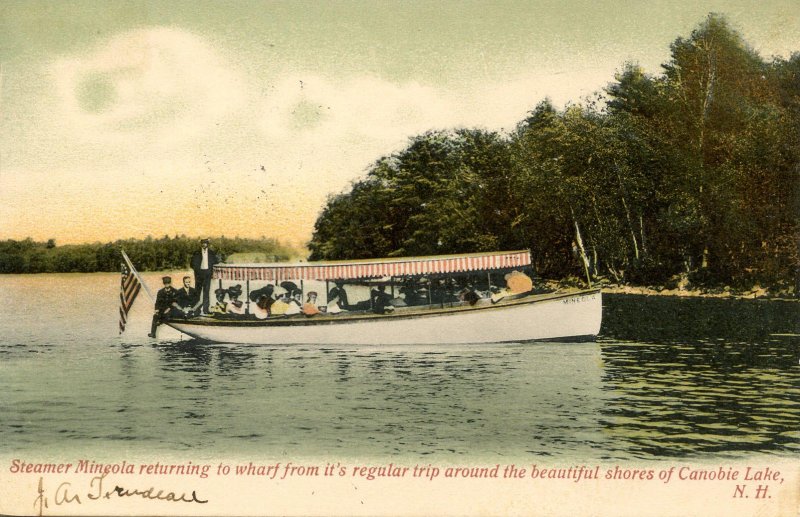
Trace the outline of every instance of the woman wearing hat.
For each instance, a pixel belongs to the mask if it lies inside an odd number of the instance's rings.
[[[212,315],[219,314],[227,314],[227,303],[224,301],[227,294],[227,289],[219,288],[214,291],[216,297],[216,301],[215,305],[210,308],[210,312]]]
[[[287,301],[288,307],[284,313],[288,316],[302,313],[302,292],[298,289],[293,290],[295,291],[291,291],[291,295]]]
[[[265,319],[270,316],[271,312],[270,310],[273,303],[273,299],[265,294],[261,294],[257,300],[256,303],[251,306],[252,312],[256,319]]]
[[[307,300],[302,309],[303,314],[310,317],[319,314],[320,312],[319,308],[316,305],[317,293],[314,291],[310,291],[307,296]]]
[[[242,293],[242,288],[240,284],[236,284],[238,285],[233,286],[228,289],[228,294],[230,301],[226,307],[226,312],[229,314],[243,315],[247,313],[243,302],[238,299]]]

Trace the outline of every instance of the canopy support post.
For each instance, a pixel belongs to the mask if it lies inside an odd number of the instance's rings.
[[[249,277],[246,281],[246,300],[245,307],[246,305],[245,312],[246,314],[250,314],[249,308],[250,302],[250,282]]]

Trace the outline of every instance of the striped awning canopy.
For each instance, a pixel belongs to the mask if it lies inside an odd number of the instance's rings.
[[[518,251],[418,257],[405,257],[393,259],[362,260],[335,262],[284,263],[258,264],[220,264],[214,266],[213,278],[234,281],[259,280],[279,283],[288,280],[349,280],[388,277],[398,277],[497,270],[520,268],[531,264],[530,250]]]

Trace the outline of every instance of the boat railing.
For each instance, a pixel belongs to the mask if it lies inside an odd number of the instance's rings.
[[[384,317],[394,315],[409,315],[430,313],[440,311],[479,309],[495,306],[505,306],[536,301],[541,299],[556,298],[568,295],[563,293],[528,291],[529,292],[508,294],[498,298],[480,298],[473,303],[466,301],[458,300],[426,304],[394,306],[384,314],[378,314],[370,309],[346,310],[335,313],[321,312],[312,316],[308,316],[302,313],[290,314],[271,315],[263,319],[256,318],[251,314],[244,315],[230,314],[219,314],[200,318],[201,321],[217,321],[264,322],[288,320],[319,319],[333,320],[338,319],[348,319],[352,317]]]

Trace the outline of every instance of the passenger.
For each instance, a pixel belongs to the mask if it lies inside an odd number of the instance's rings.
[[[183,287],[176,292],[176,300],[178,307],[183,313],[184,317],[191,317],[199,315],[202,301],[197,290],[191,286],[191,276],[183,276]]]
[[[390,303],[392,299],[391,295],[385,292],[386,288],[385,285],[381,285],[371,291],[371,304],[373,312],[377,314],[384,314],[393,310],[394,308]]]
[[[459,292],[459,299],[470,304],[468,305],[475,305],[481,297],[474,289],[470,287],[466,287]]]
[[[230,301],[226,307],[226,313],[229,314],[242,315],[246,314],[246,310],[245,306],[243,302],[239,300],[239,296],[241,296],[242,292],[242,288],[240,284],[236,285],[228,289],[228,294]]]
[[[393,307],[404,307],[408,306],[408,305],[405,300],[405,296],[407,296],[403,293],[400,293],[400,295],[391,299],[389,303]]]
[[[412,305],[429,305],[429,292],[428,288],[423,287],[416,291],[417,298],[417,302]],[[408,304],[408,296],[406,299]]]
[[[431,287],[431,299],[433,304],[441,304],[458,302],[459,298],[453,293],[454,285],[452,281],[435,280]]]
[[[280,287],[282,288],[289,293],[289,298],[293,297],[294,292],[299,290],[299,289],[295,283],[290,281],[284,281],[280,283]]]
[[[337,314],[348,311],[342,307],[341,297],[337,296],[334,297],[329,297],[325,312],[332,314]],[[334,293],[335,288],[330,291]],[[338,292],[342,293],[345,291],[341,290]]]
[[[270,307],[274,301],[272,297],[274,290],[274,286],[268,283],[267,285],[259,289],[250,292],[249,297],[250,301],[252,302],[251,309],[252,314],[258,319],[266,319],[271,314]]]
[[[321,312],[316,305],[317,293],[314,291],[310,291],[307,296],[307,301],[302,307],[302,313],[309,317],[319,314]]]
[[[508,289],[498,289],[492,292],[490,300],[492,304],[497,303],[505,298],[511,294]]]
[[[227,290],[225,289],[219,288],[215,290],[216,301],[215,305],[210,308],[210,314],[215,315],[226,314],[227,312],[226,308],[227,304],[224,300],[227,294]]]
[[[261,294],[256,303],[252,307],[252,312],[256,319],[265,319],[270,316],[270,308],[273,304],[272,299],[265,294]]]
[[[254,290],[250,292],[249,297],[250,301],[256,303],[258,302],[262,295],[265,295],[271,299],[274,291],[274,286],[268,283],[267,285],[259,289]]]
[[[209,239],[201,239],[201,249],[195,252],[191,259],[191,266],[194,272],[195,278],[195,285],[198,290],[202,291],[202,309],[204,314],[209,313],[211,279],[214,265],[219,263],[220,259],[215,252],[209,249]]]
[[[533,289],[533,284],[531,278],[519,271],[513,271],[505,275],[505,278],[508,290],[512,294],[519,294],[529,292]]]
[[[285,313],[287,316],[290,315],[300,314],[302,311],[302,295],[301,291],[296,289],[292,293],[291,297],[287,301],[288,305],[289,305]]]
[[[171,277],[165,276],[162,281],[164,287],[157,292],[155,304],[155,311],[153,315],[151,326],[151,330],[148,336],[152,338],[156,338],[156,331],[158,326],[167,321],[175,314],[181,315],[176,302],[177,292],[171,285]]]
[[[426,302],[428,300],[423,299],[421,295],[414,285],[413,281],[408,281],[399,291],[403,296],[406,305],[419,305]]]
[[[270,311],[272,316],[285,315],[290,306],[289,303],[289,293],[284,291],[280,293],[275,301],[270,307]]]
[[[328,312],[333,312],[331,309],[331,302],[336,299],[336,304],[340,310],[349,310],[350,306],[346,292],[343,286],[343,281],[336,281],[334,286],[328,294]]]

